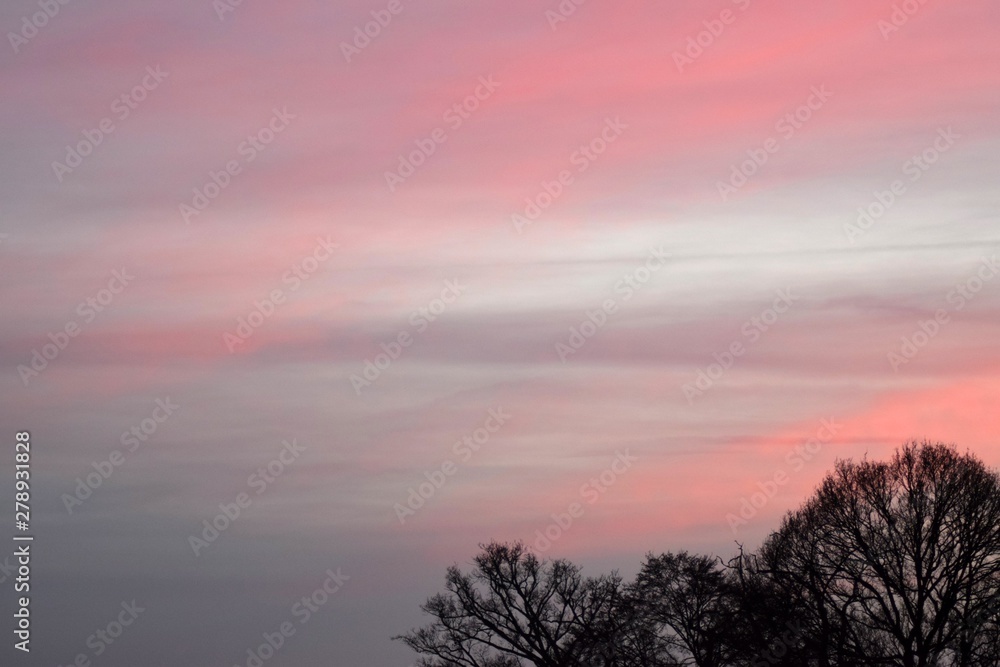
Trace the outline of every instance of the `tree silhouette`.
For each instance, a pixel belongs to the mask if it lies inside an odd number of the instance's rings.
[[[432,597],[422,607],[435,621],[398,638],[423,656],[423,667],[676,667],[690,665],[696,667],[995,667],[1000,664],[1000,477],[975,457],[940,443],[908,442],[888,462],[839,460],[811,498],[790,514],[755,554],[742,550],[724,566],[714,557],[686,553],[648,554],[635,581],[625,584],[617,573],[593,578],[582,577],[580,568],[565,560],[541,561],[521,543],[484,545],[469,575],[449,567],[445,593]]]
[[[731,643],[728,639],[735,613],[735,600],[725,572],[718,561],[710,557],[680,552],[656,556],[649,554],[630,590],[642,615],[654,624],[654,629],[661,642],[663,655],[680,664],[701,667],[722,667],[730,662]]]
[[[420,664],[427,667],[505,667],[527,663],[541,667],[566,667],[583,664],[616,665],[618,650],[612,612],[623,604],[622,581],[616,574],[594,578],[582,578],[579,567],[563,560],[541,561],[522,544],[490,543],[474,559],[475,569],[467,575],[456,566],[449,568],[446,579],[447,593],[433,596],[421,608],[436,619],[431,625],[397,637],[425,657]]]
[[[761,551],[763,568],[781,590],[795,597],[807,613],[820,658],[834,664],[851,661],[919,667],[941,664],[971,665],[988,610],[996,594],[1000,563],[1000,481],[981,462],[946,445],[910,442],[888,462],[840,461],[811,500],[786,518],[780,530],[769,538]]]

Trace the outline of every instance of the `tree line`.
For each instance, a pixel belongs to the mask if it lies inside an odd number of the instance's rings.
[[[420,608],[433,619],[429,624],[395,638],[420,654],[420,667],[835,667],[858,666],[942,667],[995,667],[1000,664],[1000,476],[972,454],[959,452],[954,446],[924,441],[906,443],[888,461],[840,460],[803,505],[790,513],[754,553],[739,548],[730,560],[683,551],[647,555],[636,578],[627,581],[616,572],[584,577],[580,567],[565,559],[540,560],[523,542],[483,544],[468,573],[453,565],[446,573],[445,591],[428,599]]]

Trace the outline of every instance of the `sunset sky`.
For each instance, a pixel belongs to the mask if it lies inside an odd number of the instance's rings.
[[[446,566],[467,563],[485,540],[524,540],[547,557],[570,557],[591,573],[635,573],[645,552],[680,549],[731,556],[738,541],[752,548],[809,494],[838,457],[883,457],[909,438],[945,440],[1000,466],[1000,187],[1000,11],[994,2],[845,1],[499,2],[141,0],[53,3],[50,18],[35,0],[9,0],[0,10],[7,43],[0,59],[0,241],[4,439],[28,429],[33,441],[33,651],[28,659],[4,643],[3,664],[68,665],[82,653],[100,667],[245,666],[251,652],[287,620],[296,628],[266,667],[407,667],[416,656],[390,637],[427,622],[418,605],[443,587]],[[100,654],[87,639],[133,600],[146,611]],[[341,587],[303,623],[293,605],[322,587],[331,570]],[[240,497],[250,500],[212,542],[204,526]],[[9,620],[15,596],[7,580],[0,607]],[[3,504],[13,495],[12,474],[4,474]]]

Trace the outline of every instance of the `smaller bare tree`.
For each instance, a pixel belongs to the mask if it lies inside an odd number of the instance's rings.
[[[434,595],[421,608],[435,619],[431,624],[396,638],[423,656],[421,667],[510,667],[527,664],[543,667],[575,667],[582,665],[609,667],[626,664],[619,646],[630,625],[623,622],[626,611],[621,579],[615,573],[595,578],[583,578],[579,567],[565,560],[541,561],[521,543],[481,545],[482,552],[474,558],[474,571],[465,574],[456,566],[449,567],[446,578],[446,593]]]
[[[661,642],[664,664],[693,665],[700,667],[721,667],[730,663],[731,643],[728,638],[735,612],[734,592],[719,561],[709,556],[695,555],[683,551],[655,556],[649,553],[635,582],[629,588],[640,610],[639,616],[654,624],[656,634]]]

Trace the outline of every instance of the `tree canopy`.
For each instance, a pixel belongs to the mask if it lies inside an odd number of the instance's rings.
[[[421,667],[678,667],[848,666],[981,667],[1000,665],[1000,476],[975,457],[946,444],[926,442],[907,442],[889,461],[840,460],[802,507],[790,512],[756,552],[739,551],[730,561],[686,551],[647,555],[635,580],[626,582],[617,572],[588,578],[569,560],[541,560],[522,543],[483,544],[468,574],[455,565],[447,570],[445,592],[431,597],[421,608],[434,620],[428,625],[397,637],[421,656]]]

